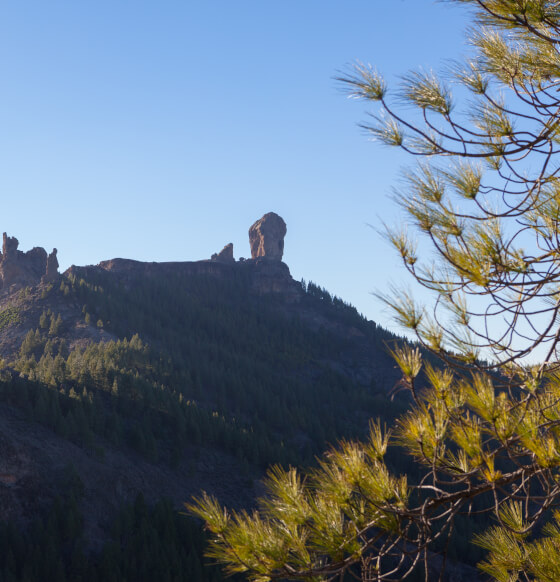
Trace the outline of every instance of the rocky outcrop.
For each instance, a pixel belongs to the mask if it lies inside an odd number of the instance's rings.
[[[233,254],[233,244],[229,243],[218,253],[212,254],[211,260],[215,261],[224,262],[228,262],[230,263],[235,261]]]
[[[3,236],[3,244],[2,251],[3,259],[6,260],[15,259],[18,251],[18,245],[19,243],[16,237],[8,237],[4,231]]]
[[[287,230],[284,220],[277,214],[271,212],[266,214],[252,225],[249,230],[249,236],[252,259],[262,258],[280,261],[282,260],[284,248],[284,240]]]
[[[47,256],[46,270],[45,274],[42,279],[45,282],[52,282],[56,280],[59,275],[58,270],[59,264],[57,258],[57,250],[55,247],[52,252]]]
[[[256,295],[264,295],[273,294],[280,297],[288,304],[300,302],[302,295],[301,285],[292,279],[288,266],[282,262],[284,240],[287,230],[284,220],[277,214],[271,212],[266,214],[252,225],[249,231],[252,259],[235,261],[232,242],[228,244],[218,253],[214,253],[209,260],[186,262],[142,262],[119,258],[101,262],[97,267],[71,267],[68,272],[76,275],[84,269],[101,269],[112,272],[121,277],[126,285],[134,286],[136,278],[145,276],[161,278],[169,275],[194,276],[208,275],[214,277],[224,278],[235,277],[237,273],[244,273],[250,283],[250,292]]]
[[[42,247],[36,247],[24,253],[18,249],[19,241],[14,237],[9,237],[4,232],[3,241],[2,252],[0,256],[0,288],[4,289],[16,285],[20,286],[33,285],[40,283],[42,280],[53,281],[58,277],[58,262],[56,256],[56,248],[49,256]]]

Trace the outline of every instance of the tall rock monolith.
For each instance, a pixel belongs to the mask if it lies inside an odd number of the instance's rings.
[[[269,212],[251,226],[249,230],[249,238],[251,250],[251,256],[253,259],[262,258],[280,261],[282,260],[284,248],[284,240],[287,230],[286,224],[280,216],[273,212]]]

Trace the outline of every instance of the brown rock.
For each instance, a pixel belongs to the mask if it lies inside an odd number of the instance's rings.
[[[3,260],[12,259],[16,257],[19,243],[18,239],[14,237],[8,237],[4,231],[3,236],[3,246],[2,250]]]
[[[59,264],[57,258],[57,250],[55,247],[52,252],[48,255],[46,263],[46,270],[45,274],[42,279],[42,280],[46,282],[50,282],[55,281],[58,277],[58,270]]]
[[[35,247],[25,253],[18,251],[18,253],[16,262],[22,271],[28,271],[34,277],[40,279],[45,272],[48,258],[45,249],[41,247]]]
[[[287,230],[284,220],[277,214],[271,212],[266,214],[252,225],[249,230],[249,238],[251,250],[251,255],[253,259],[262,257],[268,259],[282,261],[284,246],[284,240]]]
[[[223,262],[235,262],[233,254],[233,244],[229,243],[218,253],[212,255],[211,260]]]
[[[0,255],[0,288],[7,288],[15,284],[21,286],[38,284],[48,273],[48,280],[54,280],[58,273],[58,262],[56,258],[56,248],[48,257],[45,250],[41,247],[36,247],[24,253],[18,249],[19,241],[14,237],[9,237],[4,232],[3,237],[2,255]]]

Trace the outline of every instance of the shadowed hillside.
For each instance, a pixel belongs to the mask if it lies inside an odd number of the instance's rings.
[[[342,437],[363,437],[373,415],[390,421],[405,407],[386,396],[398,378],[384,344],[397,338],[359,315],[355,309],[313,283],[294,282],[285,263],[262,256],[238,263],[222,253],[213,260],[185,263],[147,263],[117,259],[86,267],[71,267],[65,274],[29,285],[12,285],[0,291],[0,352],[3,358],[0,387],[0,440],[3,452],[0,468],[0,504],[5,522],[0,531],[0,580],[151,580],[157,571],[157,580],[212,580],[220,573],[201,564],[202,535],[197,524],[177,513],[183,502],[204,488],[230,505],[250,507],[261,490],[260,479],[269,464],[311,465],[322,451]],[[404,471],[410,463],[397,456],[394,468]]]

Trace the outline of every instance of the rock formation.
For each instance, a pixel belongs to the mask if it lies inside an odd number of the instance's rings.
[[[8,237],[4,231],[3,236],[3,242],[2,253],[4,260],[15,259],[17,252],[19,242],[18,242],[17,238],[13,237]]]
[[[9,237],[4,232],[2,251],[0,255],[0,288],[7,288],[15,284],[22,286],[39,284],[42,280],[50,281],[54,281],[58,275],[58,262],[56,256],[56,248],[49,256],[42,247],[35,247],[29,251],[25,252],[18,250],[18,240],[14,237]]]
[[[57,250],[55,247],[52,252],[48,255],[46,265],[46,270],[45,275],[41,278],[45,282],[51,282],[57,279],[59,275],[58,270],[59,264],[57,258]]]
[[[284,220],[277,214],[271,212],[266,214],[252,225],[249,230],[249,236],[251,251],[251,255],[253,259],[262,258],[282,261],[284,246],[284,240],[287,230]]]
[[[218,253],[212,255],[211,260],[215,261],[224,262],[235,262],[233,254],[233,244],[229,243]]]

